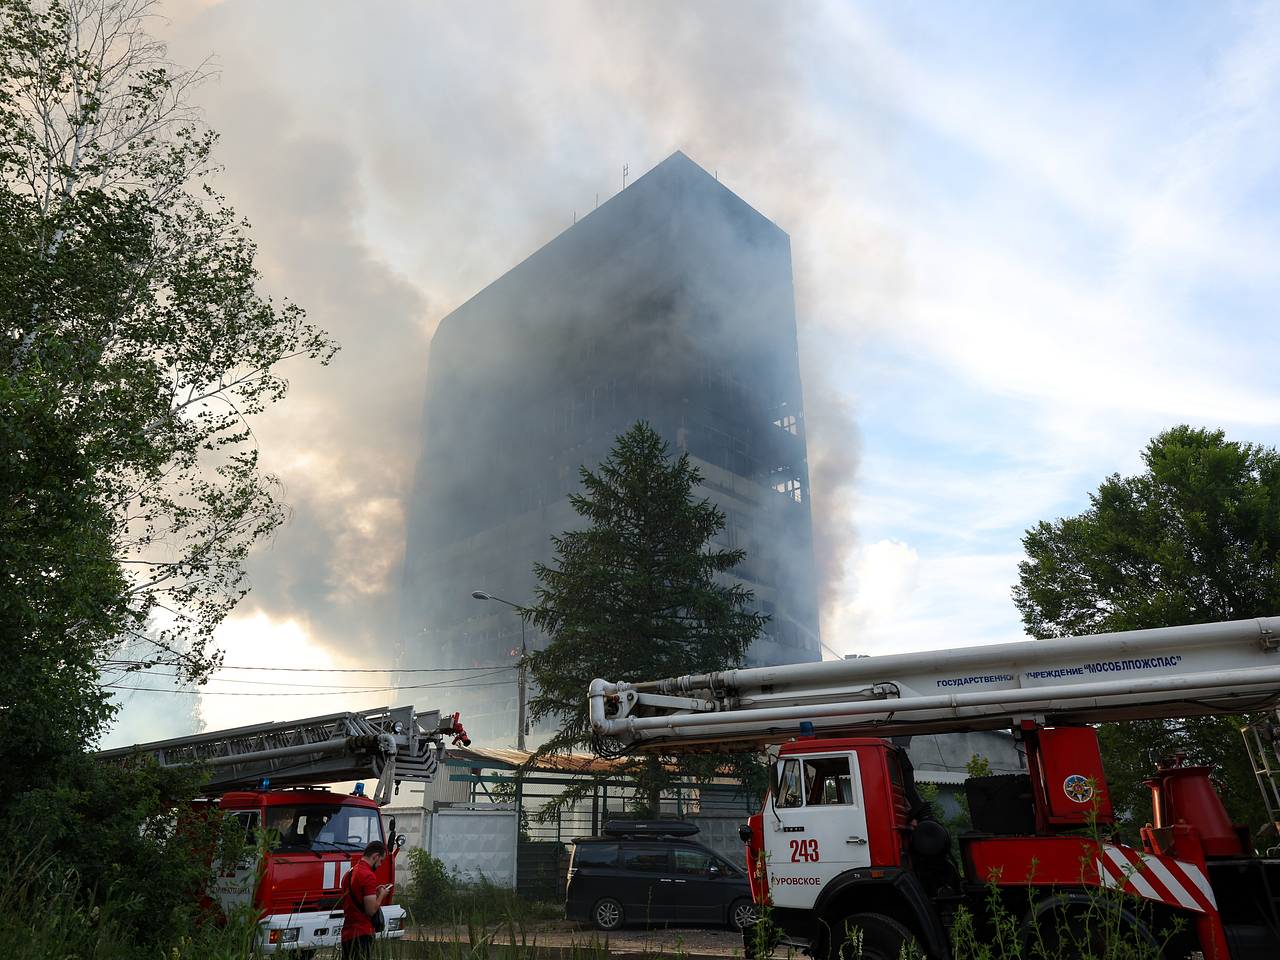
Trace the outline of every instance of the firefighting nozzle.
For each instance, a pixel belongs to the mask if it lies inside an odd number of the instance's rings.
[[[453,714],[453,720],[451,728],[452,740],[454,746],[470,747],[471,740],[460,720],[460,713]]]

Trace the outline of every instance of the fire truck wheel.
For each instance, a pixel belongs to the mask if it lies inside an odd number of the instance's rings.
[[[611,898],[603,898],[595,904],[592,913],[593,922],[597,929],[607,931],[616,930],[622,926],[624,917],[621,902]]]
[[[755,923],[758,916],[754,903],[749,899],[744,898],[734,901],[731,905],[729,911],[729,927],[734,930],[740,932]]]
[[[908,928],[889,916],[873,913],[862,913],[847,917],[835,929],[842,935],[828,952],[829,960],[898,960],[902,955],[910,956],[918,954],[919,948],[915,937]],[[861,942],[861,953],[854,945]]]

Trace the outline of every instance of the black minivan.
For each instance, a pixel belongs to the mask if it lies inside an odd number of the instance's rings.
[[[696,825],[679,821],[607,821],[601,837],[575,839],[569,867],[566,894],[566,918],[593,922],[601,930],[618,930],[624,923],[723,924],[738,930],[754,922],[756,914],[745,872],[690,838],[699,831]]]

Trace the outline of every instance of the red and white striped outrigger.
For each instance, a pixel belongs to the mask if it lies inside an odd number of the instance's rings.
[[[1217,903],[1203,868],[1193,863],[1157,854],[1150,854],[1132,848],[1107,843],[1101,845],[1103,854],[1094,861],[1095,872],[1101,885],[1110,888],[1117,888],[1136,896],[1172,907],[1204,914],[1217,911]]]

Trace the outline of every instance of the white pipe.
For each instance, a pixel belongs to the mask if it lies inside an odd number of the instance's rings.
[[[1063,711],[1105,706],[1103,701],[1118,697],[1142,697],[1163,693],[1194,692],[1198,700],[1226,694],[1239,695],[1252,691],[1280,693],[1280,666],[1178,676],[1101,681],[1084,684],[947,694],[897,699],[893,698],[742,711],[733,710],[654,717],[630,717],[614,720],[603,717],[604,699],[613,685],[597,679],[591,686],[591,720],[596,733],[636,740],[649,731],[664,731],[675,734],[682,729],[747,724],[754,725],[828,717],[911,713],[934,710],[959,716],[959,710],[983,707],[1003,707],[1005,712],[1026,712]]]
[[[1077,660],[1098,656],[1116,658],[1136,655],[1156,649],[1168,650],[1244,643],[1255,644],[1280,638],[1280,617],[1272,617],[1069,637],[927,651],[862,658],[732,670],[637,683],[612,685],[611,694],[625,689],[685,696],[698,689],[732,693],[769,685],[777,687],[818,683],[829,685],[856,681],[873,682],[902,673],[919,672],[923,663],[936,670],[975,669],[988,665],[1007,667],[1030,659],[1039,662],[1066,655]]]

